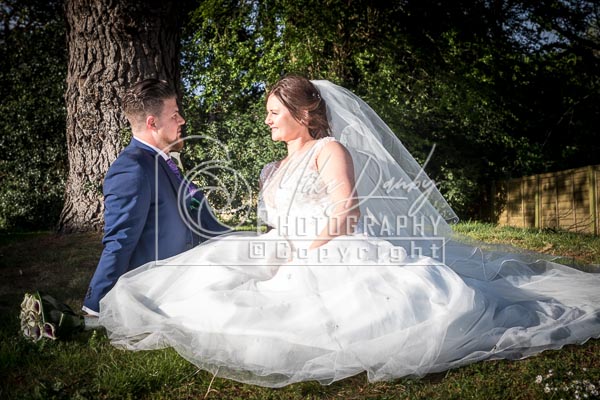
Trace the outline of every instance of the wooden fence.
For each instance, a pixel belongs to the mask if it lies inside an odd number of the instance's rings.
[[[548,173],[497,182],[492,186],[492,198],[494,202],[492,206],[498,224],[522,227],[528,227],[549,228],[588,233],[598,235],[600,227],[600,164],[581,168],[552,173]]]

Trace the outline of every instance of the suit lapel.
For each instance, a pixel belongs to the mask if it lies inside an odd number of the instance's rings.
[[[130,146],[137,147],[145,150],[151,153],[154,159],[154,165],[157,173],[165,175],[171,186],[176,196],[178,196],[178,194],[180,183],[162,156],[158,154],[155,150],[148,146],[142,143],[137,140],[133,139]],[[189,203],[190,199],[186,199],[186,204]],[[155,165],[158,164],[158,166]]]
[[[180,182],[171,170],[164,159],[161,156],[157,155],[158,163],[162,169],[165,174],[166,174],[175,193],[177,195],[179,190]]]

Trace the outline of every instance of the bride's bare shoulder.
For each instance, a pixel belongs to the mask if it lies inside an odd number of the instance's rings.
[[[332,137],[331,140],[327,140],[322,146],[318,154],[316,159],[317,167],[321,166],[332,165],[332,164],[338,167],[346,165],[352,165],[352,160],[349,152],[344,145]],[[323,140],[330,138],[320,139]]]

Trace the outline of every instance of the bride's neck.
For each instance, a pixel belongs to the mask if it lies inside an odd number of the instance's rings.
[[[288,155],[286,158],[291,156],[297,152],[302,151],[305,147],[309,143],[315,140],[311,137],[305,138],[306,137],[302,137],[286,142],[287,146],[287,151]]]

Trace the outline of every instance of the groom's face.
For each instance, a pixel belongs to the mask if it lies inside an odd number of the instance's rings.
[[[154,134],[156,145],[158,148],[166,152],[182,150],[183,145],[183,141],[181,137],[182,131],[182,127],[186,122],[179,112],[179,108],[177,104],[176,98],[164,99],[163,108],[161,112],[155,119],[155,129]]]

